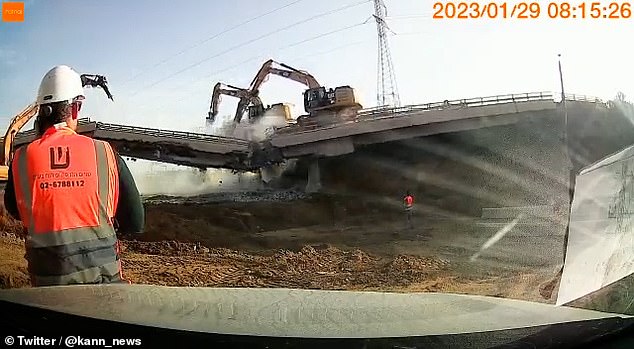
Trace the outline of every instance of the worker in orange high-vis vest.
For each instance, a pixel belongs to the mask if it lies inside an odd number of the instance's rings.
[[[5,190],[4,200],[7,211],[15,218],[21,220],[27,232],[25,243],[28,268],[34,286],[113,283],[126,282],[122,274],[118,241],[115,230],[120,233],[142,233],[144,224],[144,211],[136,185],[124,161],[107,142],[92,139],[76,133],[78,115],[84,98],[84,93],[80,75],[67,66],[56,66],[45,75],[40,85],[37,100],[39,109],[35,124],[39,138],[16,150],[9,172],[9,178]]]
[[[408,190],[404,198],[404,207],[405,209],[408,228],[412,229],[413,227],[412,219],[413,213],[414,198],[411,194],[409,190]]]

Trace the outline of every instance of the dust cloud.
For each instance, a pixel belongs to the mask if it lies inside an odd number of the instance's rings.
[[[193,196],[220,192],[253,191],[261,188],[261,181],[258,173],[234,173],[230,170],[218,169],[212,169],[202,170],[181,166],[149,162],[145,162],[136,166],[130,165],[130,169],[136,182],[140,194],[144,196],[159,195],[182,196]]]
[[[287,125],[285,117],[276,110],[269,110],[254,123],[250,123],[245,119],[236,125],[233,121],[233,117],[229,115],[217,118],[215,122],[207,127],[207,133],[220,136],[230,137],[257,142],[262,141],[271,136],[275,129]]]
[[[191,196],[221,192],[255,191],[262,188],[262,176],[258,173],[247,172],[243,173],[235,173],[231,170],[219,169],[213,169],[201,170],[193,168],[147,161],[127,161],[141,194],[145,196],[156,195]],[[271,135],[275,128],[284,126],[286,122],[284,116],[272,111],[268,111],[254,123],[249,123],[247,119],[239,124],[234,124],[232,115],[225,115],[218,117],[214,123],[207,123],[203,132],[213,135],[237,138],[257,142],[264,140]],[[269,168],[263,172],[264,181],[268,182],[281,174],[281,169]]]

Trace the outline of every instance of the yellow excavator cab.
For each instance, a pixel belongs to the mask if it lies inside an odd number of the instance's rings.
[[[284,119],[287,122],[292,121],[291,109],[289,104],[283,103],[277,103],[272,105],[265,108],[263,105],[253,105],[249,106],[248,110],[249,116],[249,120],[252,122],[263,116],[279,117]]]
[[[360,103],[357,94],[356,96],[356,92],[353,87],[347,86],[341,86],[335,88],[334,92],[335,96],[335,100],[333,106],[334,107],[357,107],[358,109],[362,109],[362,105]]]
[[[270,109],[272,113],[276,116],[280,116],[284,118],[284,120],[288,122],[293,120],[292,117],[291,112],[290,105],[285,103],[276,103],[278,104],[273,104]]]
[[[340,86],[333,89],[327,89],[324,87],[319,87],[306,90],[304,94],[304,103],[305,111],[311,114],[320,111],[332,110],[351,109],[358,110],[363,108],[360,104],[353,88],[349,86]]]

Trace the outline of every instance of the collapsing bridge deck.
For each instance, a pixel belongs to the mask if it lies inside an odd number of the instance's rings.
[[[78,131],[98,139],[107,140],[124,156],[202,168],[225,168],[242,171],[253,170],[284,159],[306,156],[334,156],[353,152],[356,146],[457,131],[496,126],[518,122],[524,116],[553,111],[559,107],[551,93],[538,92],[457,100],[393,108],[373,108],[360,111],[358,121],[325,124],[300,127],[292,126],[279,129],[268,141],[259,143],[233,138],[194,133],[111,124],[81,119]],[[576,95],[566,95],[571,107],[593,108],[605,106],[603,102],[596,98]],[[17,134],[15,146],[26,144],[35,138],[35,133],[31,130]]]
[[[249,170],[253,151],[253,143],[245,140],[195,133],[119,125],[81,119],[78,128],[79,133],[110,142],[117,150],[123,156],[203,168],[211,167],[218,168],[227,168],[239,170]],[[14,145],[19,146],[31,142],[35,137],[34,130],[18,133]]]

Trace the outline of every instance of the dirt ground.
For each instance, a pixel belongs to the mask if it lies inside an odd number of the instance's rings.
[[[544,302],[553,302],[539,295],[539,285],[554,275],[559,259],[550,249],[557,244],[557,237],[537,237],[526,234],[511,235],[492,249],[482,252],[476,259],[472,258],[482,245],[499,228],[479,225],[473,220],[459,221],[428,217],[418,214],[414,229],[406,229],[404,217],[371,203],[360,204],[346,198],[318,197],[293,197],[272,200],[228,200],[221,198],[146,200],[146,233],[138,238],[122,240],[123,275],[134,283],[177,286],[214,287],[277,287],[340,290],[375,290],[399,292],[441,292],[485,295]],[[0,288],[30,287],[19,226],[2,211],[0,245]]]

